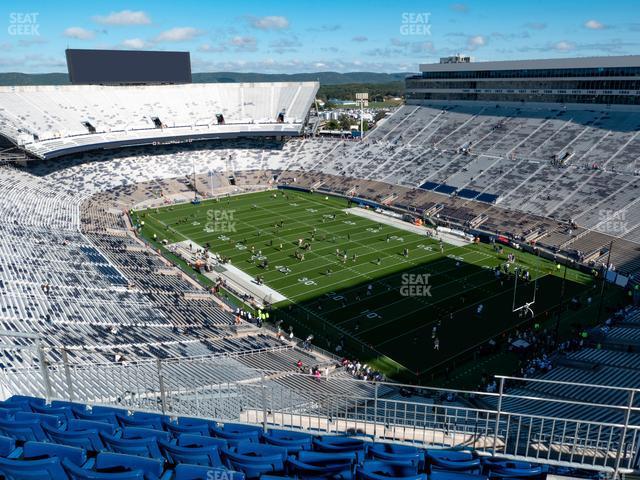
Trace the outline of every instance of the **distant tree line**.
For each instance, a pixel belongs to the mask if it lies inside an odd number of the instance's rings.
[[[403,97],[405,90],[405,85],[403,81],[397,81],[386,83],[356,83],[328,85],[321,85],[317,97],[326,102],[330,99],[347,100],[351,100],[355,99],[355,94],[359,92],[369,92],[369,102],[382,102],[385,97]]]

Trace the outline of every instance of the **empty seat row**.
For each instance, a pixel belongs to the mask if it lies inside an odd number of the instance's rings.
[[[306,479],[377,480],[396,478],[407,480],[426,480],[428,475],[433,480],[476,480],[484,478],[516,478],[525,479],[544,478],[548,469],[541,466],[492,458],[481,458],[469,451],[424,450],[415,446],[382,442],[372,442],[368,439],[329,435],[317,436],[307,432],[272,429],[263,432],[263,426],[228,423],[220,424],[211,420],[186,417],[173,418],[157,413],[124,410],[116,407],[96,406],[89,408],[83,404],[64,401],[54,401],[48,405],[43,399],[24,396],[15,396],[0,403],[0,462],[0,478],[15,479],[178,479],[237,480],[281,477]]]

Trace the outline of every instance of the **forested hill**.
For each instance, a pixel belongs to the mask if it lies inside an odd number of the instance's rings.
[[[231,72],[213,72],[209,73],[193,73],[193,83],[223,82],[227,83],[242,82],[269,82],[292,81],[318,81],[323,85],[358,84],[382,84],[403,81],[408,74],[404,73],[351,72],[347,73],[329,72],[319,72],[287,74],[246,73]],[[13,72],[0,73],[0,85],[4,86],[21,85],[63,85],[69,83],[68,75],[64,73],[29,74]]]

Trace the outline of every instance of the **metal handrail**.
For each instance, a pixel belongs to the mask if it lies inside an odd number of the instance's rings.
[[[189,376],[189,367],[211,360],[247,356],[263,352],[295,349],[290,344],[277,347],[194,357],[144,360],[128,364],[101,363],[69,365],[63,350],[63,363],[48,365],[41,345],[35,349],[40,357],[40,366],[17,371],[3,370],[0,380],[0,393],[7,395],[13,393],[44,395],[50,400],[61,395],[69,400],[120,405],[126,408],[159,410],[169,415],[205,416],[220,421],[248,421],[281,428],[300,427],[331,433],[344,433],[358,429],[377,438],[384,437],[403,442],[424,442],[432,446],[471,446],[479,452],[529,461],[541,460],[617,473],[631,471],[640,438],[640,425],[632,415],[640,409],[633,406],[635,388],[611,387],[610,391],[627,391],[627,406],[507,393],[503,388],[505,382],[529,382],[537,379],[498,376],[501,386],[499,392],[483,392],[405,385],[387,382],[368,382],[348,376],[332,375],[319,379],[292,369],[261,369],[242,366],[243,374],[230,381],[211,381],[212,376],[233,376],[232,370],[209,374],[207,370],[197,369]],[[506,398],[565,405],[570,404],[592,408],[595,412],[622,412],[625,420],[616,422],[561,417],[550,414],[520,412],[505,408],[502,401]],[[439,402],[436,398],[435,403],[384,397],[402,387],[410,387],[434,398],[453,393],[471,397],[498,399],[494,409]],[[545,380],[539,383],[595,388],[602,392],[607,386]],[[177,371],[166,367],[185,368]]]
[[[523,378],[501,375],[495,375],[495,377],[507,380],[531,382],[534,383],[560,384],[565,385],[580,387],[597,388],[611,390],[619,390],[629,392],[631,391],[640,392],[640,388],[627,387],[611,386],[602,385],[596,384],[588,384],[576,382],[564,381],[560,382],[560,381],[536,378]]]

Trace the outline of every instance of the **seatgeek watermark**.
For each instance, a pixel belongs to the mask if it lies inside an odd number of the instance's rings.
[[[430,22],[431,12],[403,12],[401,16],[400,34],[404,36],[431,36],[431,26]]]
[[[204,230],[210,233],[216,232],[217,233],[236,233],[235,210],[231,209],[209,209],[207,212],[207,222]]]
[[[232,476],[229,471],[222,469],[209,469],[211,470],[207,470],[206,477],[207,480],[232,480]]]
[[[596,230],[602,233],[611,234],[624,234],[628,232],[628,222],[626,218],[626,210],[621,210],[617,211],[612,209],[600,209],[598,213],[599,220],[600,220],[595,229]]]
[[[402,275],[401,280],[400,295],[407,297],[432,297],[430,280],[431,274],[427,273],[419,274],[410,274],[406,273]]]
[[[9,17],[8,34],[11,36],[40,36],[39,29],[40,26],[38,22],[39,12],[10,12]]]

